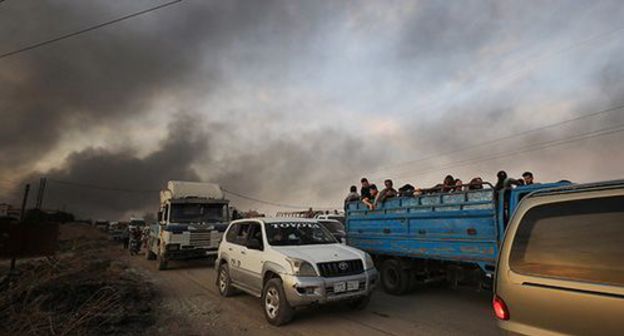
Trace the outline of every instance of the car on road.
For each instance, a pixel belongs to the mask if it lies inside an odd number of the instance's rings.
[[[583,185],[576,185],[533,192],[525,197],[510,221],[499,257],[494,287],[493,307],[498,326],[510,335],[623,335],[624,320],[624,180]]]
[[[345,223],[345,215],[341,213],[337,213],[339,214],[319,214],[315,216],[315,219],[324,220],[336,220],[340,222],[344,225]]]
[[[338,241],[342,243],[346,243],[346,233],[344,225],[340,221],[332,219],[317,219],[319,223],[331,233]]]
[[[368,304],[377,280],[378,275],[372,259],[366,252],[341,244],[316,219],[290,218],[258,218],[233,221],[229,226],[219,247],[216,265],[218,272],[216,284],[221,295],[227,297],[239,290],[261,298],[264,314],[268,322],[274,325],[282,325],[287,323],[293,318],[295,309],[311,305],[338,302],[344,302],[354,309],[363,309]]]

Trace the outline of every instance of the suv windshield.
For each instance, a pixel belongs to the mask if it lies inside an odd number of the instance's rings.
[[[224,218],[224,204],[208,204],[187,203],[183,204],[171,204],[171,214],[170,221],[176,223],[190,223],[194,222],[205,223],[216,223],[225,221]]]
[[[321,244],[333,244],[337,243],[334,237],[323,227],[319,223],[309,222],[283,222],[279,223],[270,223],[266,225],[266,231],[269,245],[280,246],[304,245]]]
[[[335,220],[319,220],[320,223],[333,234],[336,233],[344,233],[345,230],[343,225],[339,222]]]

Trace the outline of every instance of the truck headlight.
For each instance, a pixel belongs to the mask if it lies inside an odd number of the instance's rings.
[[[375,267],[373,259],[368,253],[365,253],[365,269],[367,270],[371,269]]]
[[[302,259],[294,258],[287,257],[286,259],[291,266],[292,270],[292,274],[296,276],[309,277],[314,277],[318,276],[318,275],[312,264]]]

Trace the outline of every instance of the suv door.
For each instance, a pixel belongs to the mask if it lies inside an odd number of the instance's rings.
[[[225,237],[223,253],[227,253],[230,276],[231,280],[235,283],[241,283],[241,274],[240,270],[241,262],[241,249],[245,244],[245,243],[249,228],[249,223],[240,222],[232,224]]]
[[[265,242],[261,223],[257,222],[254,222],[249,224],[249,233],[245,246],[241,248],[241,262],[240,269],[242,282],[253,291],[259,293],[262,288],[262,273],[264,261],[264,252]]]
[[[516,333],[530,334],[621,335],[624,309],[624,196],[621,190],[618,195],[610,192],[600,194],[587,192],[574,195],[557,195],[538,197],[531,201],[531,206],[522,215],[515,218],[505,241],[497,276],[496,293],[508,307],[509,321],[500,322],[501,327]]]

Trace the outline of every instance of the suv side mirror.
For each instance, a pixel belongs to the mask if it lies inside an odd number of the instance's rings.
[[[247,248],[257,250],[263,250],[263,245],[261,241],[259,239],[255,238],[251,238],[249,240],[248,239]]]

